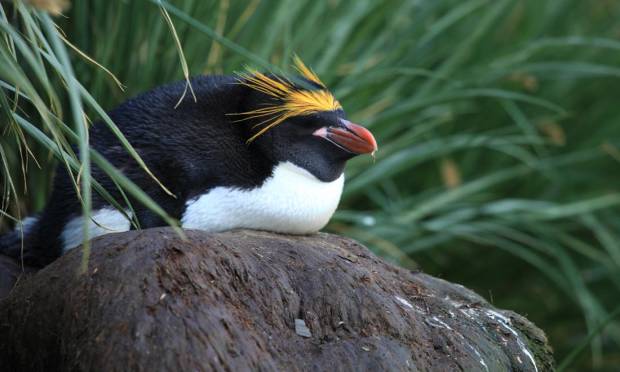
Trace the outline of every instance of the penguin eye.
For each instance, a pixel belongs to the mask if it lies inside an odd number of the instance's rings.
[[[343,120],[342,116],[337,114],[337,112],[334,111],[330,112],[320,112],[305,116],[302,116],[303,120],[300,124],[307,127],[317,129],[321,127],[338,127],[342,126],[341,121]]]

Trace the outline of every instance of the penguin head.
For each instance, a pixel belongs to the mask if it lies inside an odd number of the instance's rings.
[[[288,161],[306,170],[321,181],[328,182],[335,180],[342,174],[346,161],[358,155],[373,153],[377,150],[377,144],[372,133],[360,125],[348,121],[342,107],[315,74],[296,57],[295,65],[301,76],[296,80],[274,75],[267,75],[254,71],[239,77],[239,83],[250,89],[243,106],[243,111],[236,114],[243,121],[247,122],[248,137],[247,141],[250,146],[254,146],[274,160],[280,162]]]

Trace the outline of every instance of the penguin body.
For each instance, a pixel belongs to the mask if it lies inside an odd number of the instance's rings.
[[[346,120],[342,109],[326,102],[324,86],[313,79],[314,75],[302,76],[313,89],[301,88],[282,78],[261,76],[267,83],[279,87],[280,82],[289,82],[289,95],[302,94],[287,101],[287,96],[276,97],[269,91],[239,82],[239,76],[200,76],[190,80],[197,100],[188,95],[180,102],[186,82],[174,83],[157,88],[127,101],[108,114],[152,172],[174,195],[169,195],[128,155],[115,135],[102,123],[95,123],[90,130],[91,146],[141,188],[170,215],[180,221],[182,227],[216,232],[238,228],[247,228],[295,234],[305,234],[318,231],[328,222],[338,205],[344,181],[343,171],[346,161],[356,155],[376,151],[376,143],[370,132]],[[24,246],[23,257],[28,264],[42,266],[82,243],[84,223],[79,202],[69,176],[63,167],[58,167],[53,190],[47,205],[39,215],[29,218],[23,228],[0,238],[0,250],[16,257]],[[93,193],[92,218],[89,222],[89,238],[135,228],[122,213],[111,206],[99,194]],[[134,211],[127,209],[125,213],[137,219],[141,229],[167,225],[161,218],[134,200],[129,199]],[[92,176],[117,200],[123,200],[114,183],[102,170],[93,165]],[[267,117],[261,111],[277,105],[287,108],[287,117],[263,132],[258,132],[278,117],[270,108]],[[300,110],[296,107],[307,103],[311,110]]]

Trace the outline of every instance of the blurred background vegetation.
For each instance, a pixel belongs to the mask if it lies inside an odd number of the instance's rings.
[[[367,156],[350,162],[342,205],[327,230],[356,238],[390,260],[473,288],[498,307],[511,309],[528,317],[547,332],[559,363],[571,370],[615,371],[620,365],[620,324],[615,317],[620,302],[620,2],[615,0],[369,0],[347,1],[194,0],[161,2],[156,0],[98,1],[0,1],[0,148],[3,191],[1,229],[8,230],[16,220],[41,209],[51,188],[51,176],[58,161],[73,169],[87,210],[90,184],[88,159],[103,167],[104,161],[88,151],[87,124],[105,118],[104,112],[137,93],[191,74],[231,73],[249,65],[262,69],[287,70],[294,52],[317,72],[342,103],[352,120],[368,126],[378,139],[380,150],[374,163]],[[120,175],[109,169],[122,188],[130,194],[151,202]],[[109,73],[116,75],[124,87],[122,91]],[[81,150],[76,154],[70,149],[73,142]]]

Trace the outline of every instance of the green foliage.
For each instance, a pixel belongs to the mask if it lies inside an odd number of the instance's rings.
[[[620,296],[620,106],[619,29],[620,3],[610,0],[540,0],[238,1],[74,1],[66,16],[52,19],[44,13],[27,8],[22,2],[3,3],[0,18],[0,153],[2,161],[3,210],[17,218],[41,209],[48,194],[55,159],[72,169],[88,214],[90,184],[95,192],[105,193],[89,175],[89,160],[109,172],[123,191],[155,209],[154,203],[95,152],[88,149],[87,121],[103,120],[104,125],[115,126],[103,112],[139,92],[170,81],[183,79],[185,62],[190,74],[239,72],[247,64],[263,69],[288,70],[294,51],[330,86],[353,120],[369,127],[378,139],[380,149],[375,162],[366,157],[350,162],[342,204],[329,229],[361,240],[381,254],[405,266],[420,263],[426,271],[490,294],[494,304],[521,312],[547,331],[560,362],[567,355],[575,370],[612,368],[620,359],[620,323],[610,317]],[[106,71],[91,62],[63,41],[63,32],[69,42],[116,75],[125,87],[122,91]],[[167,10],[175,27],[171,28],[162,9]],[[183,49],[179,53],[175,32]]]

